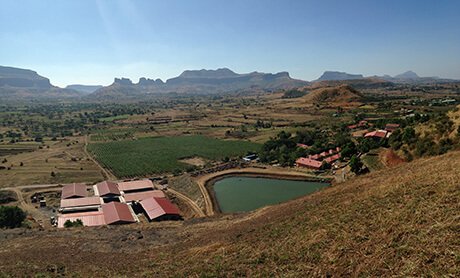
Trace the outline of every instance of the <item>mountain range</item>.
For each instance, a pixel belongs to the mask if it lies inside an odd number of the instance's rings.
[[[302,87],[310,84],[310,82],[291,78],[288,72],[270,73],[255,72],[239,74],[227,68],[221,68],[214,70],[187,70],[178,76],[164,81],[160,79],[140,78],[137,84],[126,78],[115,78],[113,83],[109,86],[76,84],[61,88],[52,85],[49,79],[32,70],[0,66],[0,96],[4,101],[12,99],[16,100],[45,98],[50,99],[76,98],[112,100],[125,99],[140,99],[147,96],[170,93],[185,94],[209,94],[257,91],[266,92]],[[388,86],[394,83],[411,83],[415,84],[422,83],[451,82],[456,80],[445,79],[434,77],[420,77],[412,70],[392,77],[388,75],[366,77],[361,74],[350,74],[345,72],[331,71],[325,71],[320,78],[312,82],[320,84],[324,82],[362,82],[355,88],[374,86]]]
[[[133,83],[130,79],[124,78],[115,78],[112,85],[99,89],[89,96],[93,98],[104,98],[136,96],[155,93],[179,93],[206,94],[225,93],[245,91],[270,91],[284,89],[289,89],[304,86],[310,84],[308,82],[291,78],[287,72],[281,72],[276,74],[255,72],[244,74],[239,74],[234,72],[227,68],[222,68],[215,70],[187,70],[178,76],[167,80],[164,82],[160,79],[153,80],[144,77],[140,78],[138,83]]]
[[[403,73],[393,76],[388,75],[378,76],[372,76],[366,77],[361,74],[350,74],[345,72],[333,71],[325,71],[321,77],[316,80],[316,82],[323,81],[339,81],[350,80],[367,79],[371,78],[375,80],[375,79],[379,79],[384,81],[396,83],[412,83],[416,84],[421,83],[449,82],[458,81],[456,80],[448,79],[436,77],[421,77],[416,73],[410,70]]]

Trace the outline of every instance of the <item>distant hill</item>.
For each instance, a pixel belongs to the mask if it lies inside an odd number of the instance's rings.
[[[437,77],[420,77],[418,74],[410,70],[403,73],[394,76],[394,77],[387,75],[381,76],[377,76],[377,77],[385,80],[390,82],[399,83],[412,83],[416,84],[431,83],[440,83],[455,82],[459,80],[456,80]]]
[[[78,97],[79,93],[75,90],[63,89],[53,86],[48,78],[41,76],[36,72],[31,70],[11,67],[0,66],[0,99],[5,102],[18,101],[24,102],[25,101],[35,101],[43,99],[48,100],[57,100]]]
[[[350,74],[345,72],[333,71],[325,71],[322,76],[318,79],[315,81],[320,81],[333,80],[331,81],[338,80],[349,80],[358,79],[362,79],[365,77],[361,74]]]
[[[66,86],[66,89],[69,89],[77,91],[85,94],[89,94],[103,87],[102,85],[87,85],[73,84],[75,85],[70,85]]]
[[[26,69],[15,68],[11,67],[0,66],[0,87],[7,87],[28,88],[45,89],[49,89],[53,87],[50,82],[49,79],[39,75],[34,71]]]
[[[420,78],[415,72],[411,71],[407,71],[401,74],[399,74],[393,77],[396,79],[418,79]]]
[[[140,78],[137,84],[126,78],[115,78],[114,82],[112,85],[99,89],[89,96],[92,98],[104,98],[123,97],[131,98],[134,94],[138,97],[143,95],[148,96],[149,94],[162,93],[181,93],[204,94],[226,93],[244,91],[253,91],[257,90],[270,91],[284,89],[290,89],[308,85],[308,82],[291,78],[287,72],[281,72],[276,74],[255,72],[244,74],[239,74],[225,68],[214,70],[187,70],[177,77],[169,79],[165,82],[160,79],[152,80],[154,79]]]
[[[363,95],[352,87],[348,85],[340,85],[340,86],[321,88],[316,89],[312,91],[307,95],[304,98],[308,101],[315,103],[321,104],[328,103],[341,103],[362,102],[365,98]]]

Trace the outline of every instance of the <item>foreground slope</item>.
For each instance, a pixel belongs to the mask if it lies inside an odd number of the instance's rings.
[[[264,208],[248,215],[219,217],[200,223],[187,222],[160,229],[153,226],[130,226],[95,229],[78,229],[73,231],[37,232],[27,231],[20,235],[18,231],[9,231],[0,236],[0,272],[25,275],[40,272],[75,272],[81,275],[109,276],[115,274],[133,274],[150,277],[167,276],[239,276],[283,276],[300,277],[333,275],[337,277],[346,276],[459,276],[460,252],[460,171],[460,152],[453,152],[442,156],[423,159],[356,178],[305,197],[281,205]]]

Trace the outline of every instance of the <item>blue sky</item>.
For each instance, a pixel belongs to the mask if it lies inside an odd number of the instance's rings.
[[[62,1],[40,0],[19,0],[15,1],[2,1],[0,12],[0,65],[12,66],[33,69],[42,75],[50,78],[54,85],[64,86],[72,83],[109,85],[115,77],[128,77],[136,81],[141,76],[166,79],[179,75],[184,69],[194,69],[227,67],[241,73],[256,71],[267,72],[289,71],[292,77],[308,80],[317,79],[324,70],[337,70],[368,75],[397,74],[410,69],[422,76],[439,76],[451,78],[460,78],[460,1],[388,0],[309,1],[236,0],[229,1],[205,0],[130,1],[124,0],[91,1],[87,0]]]

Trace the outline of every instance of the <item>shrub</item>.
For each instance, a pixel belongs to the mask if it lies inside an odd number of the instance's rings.
[[[0,228],[15,228],[20,227],[23,221],[25,220],[26,216],[25,212],[23,210],[16,206],[0,206]]]
[[[76,219],[75,221],[67,220],[65,221],[64,226],[65,228],[78,227],[82,227],[83,225],[83,223],[81,219]]]

